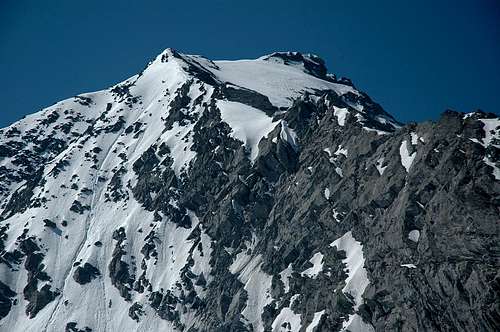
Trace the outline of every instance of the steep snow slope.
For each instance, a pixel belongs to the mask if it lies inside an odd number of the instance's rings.
[[[499,119],[493,115],[446,113],[441,122],[403,127],[349,81],[328,74],[321,58],[294,52],[276,53],[253,60],[215,61],[166,49],[139,74],[108,89],[67,99],[0,130],[0,330],[13,331],[152,331],[251,331],[324,331],[348,329],[436,329],[435,315],[444,317],[439,324],[451,329],[487,329],[496,325],[493,252],[498,244]],[[475,306],[466,307],[464,297],[454,297],[449,307],[440,307],[455,291],[474,298]],[[474,264],[474,277],[460,263]],[[467,198],[458,208],[453,201]],[[455,258],[450,262],[441,261],[442,256]],[[452,243],[468,243],[465,249]],[[402,296],[397,287],[408,290]],[[401,323],[403,313],[410,319]],[[455,318],[454,310],[464,313]]]

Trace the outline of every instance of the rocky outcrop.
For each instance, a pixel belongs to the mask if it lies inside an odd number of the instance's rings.
[[[98,269],[89,263],[86,263],[82,266],[78,266],[75,270],[73,275],[73,279],[78,283],[82,285],[86,284],[90,282],[94,279],[101,275]]]

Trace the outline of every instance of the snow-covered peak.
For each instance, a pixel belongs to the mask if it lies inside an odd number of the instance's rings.
[[[254,59],[248,60],[220,60],[212,61],[200,55],[190,55],[181,53],[169,47],[154,59],[148,67],[160,68],[163,63],[174,63],[188,75],[212,85],[221,84],[226,84],[255,91],[269,98],[272,104],[277,107],[288,107],[292,105],[293,99],[297,98],[305,92],[312,93],[316,91],[332,90],[342,95],[350,92],[355,94],[359,93],[351,85],[335,82],[330,75],[327,75],[327,70],[323,60],[315,55],[296,52],[277,52]]]
[[[393,328],[362,310],[363,303],[374,303],[373,294],[385,292],[399,310],[389,320],[395,322],[403,314],[413,317],[424,310],[421,304],[411,309],[404,305],[412,292],[401,296],[401,289],[419,292],[406,276],[415,273],[435,273],[412,253],[429,246],[429,238],[449,257],[470,257],[492,274],[478,273],[476,280],[494,280],[493,259],[477,249],[490,245],[481,234],[492,234],[498,213],[495,198],[498,191],[500,126],[498,117],[478,112],[465,117],[450,111],[438,124],[409,125],[397,130],[399,124],[367,95],[356,90],[353,85],[328,75],[320,57],[292,52],[275,53],[252,60],[215,61],[166,48],[138,74],[107,89],[71,97],[0,130],[0,331],[166,331],[217,330],[260,331],[268,330],[307,331],[332,329],[373,331],[372,325]],[[496,285],[476,287],[472,282],[474,298],[483,298]],[[403,330],[432,329],[428,326],[404,322]],[[470,251],[462,246],[447,246],[462,239],[475,244]],[[468,321],[488,322],[488,317],[475,313],[466,317]],[[394,283],[380,282],[386,274],[396,279]],[[446,304],[450,299],[445,293],[436,299]],[[390,251],[381,266],[379,253]],[[451,229],[443,215],[454,219]],[[482,232],[466,232],[472,225]],[[468,330],[493,330],[476,326]],[[442,310],[431,321],[443,316]]]

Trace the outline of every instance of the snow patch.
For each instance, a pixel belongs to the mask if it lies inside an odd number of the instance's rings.
[[[401,144],[399,151],[400,150],[401,163],[408,173],[411,166],[416,156],[416,151],[411,154],[409,154],[406,140],[404,140]]]
[[[306,276],[315,280],[318,275],[323,269],[323,259],[324,257],[322,253],[318,252],[318,253],[314,254],[312,258],[308,261],[313,264],[313,266],[305,270],[301,273],[302,276]]]
[[[384,157],[382,157],[378,159],[375,165],[377,170],[381,176],[382,176],[384,172],[388,165],[384,166],[382,166],[384,162]]]
[[[324,195],[327,201],[328,199],[329,201],[330,196],[330,192],[329,188],[325,188],[324,191]]]
[[[354,299],[355,305],[354,307],[356,311],[362,303],[362,295],[369,282],[364,264],[365,260],[363,256],[362,246],[360,242],[356,241],[350,230],[340,238],[330,244],[331,247],[336,247],[338,251],[342,250],[346,252],[346,257],[343,261],[347,267],[345,271],[349,274],[345,282],[346,284],[343,289],[343,292],[351,295]]]
[[[281,129],[280,136],[282,140],[287,142],[295,151],[298,151],[299,144],[298,143],[298,139],[297,135],[294,130],[288,127],[287,122],[283,120],[282,122],[281,120]]]
[[[410,240],[416,243],[419,241],[420,235],[420,231],[418,230],[413,230],[409,232],[408,237]]]
[[[500,120],[499,118],[496,118],[492,119],[479,119],[479,122],[480,121],[484,124],[483,129],[485,133],[485,137],[483,138],[483,142],[485,147],[489,146],[491,144],[496,147],[500,148],[500,144],[492,143],[496,138],[496,140],[500,139]]]
[[[273,122],[271,117],[262,111],[247,105],[236,102],[221,100],[217,100],[217,106],[220,111],[222,120],[228,124],[232,129],[232,137],[244,143],[244,145],[250,152],[250,160],[254,161],[258,155],[259,150],[258,145],[261,139],[269,134],[276,126],[279,122]],[[291,131],[289,136],[292,136]]]
[[[341,237],[330,244],[331,247],[335,247],[339,250],[345,251],[346,255],[346,259],[342,260],[347,267],[345,271],[349,274],[345,282],[346,284],[342,290],[346,294],[350,294],[354,300],[354,309],[356,312],[363,301],[362,295],[369,283],[366,270],[364,267],[364,258],[361,243],[355,240],[350,230]],[[363,322],[361,318],[358,314],[351,314],[346,322],[344,322],[342,331],[348,330],[353,331],[374,331],[372,326]]]
[[[500,168],[496,166],[496,165],[494,162],[490,161],[488,157],[484,157],[483,160],[484,163],[493,168],[493,172],[492,173],[494,177],[496,180],[500,180]]]
[[[411,139],[411,144],[413,145],[417,145],[418,143],[419,138],[418,134],[417,134],[413,132],[410,133]]]
[[[343,148],[342,145],[339,145],[339,146],[335,152],[334,155],[339,156],[341,154],[345,156],[346,158],[347,156],[348,150],[347,148]]]
[[[334,114],[337,118],[337,121],[340,126],[344,126],[346,118],[349,113],[349,111],[345,108],[340,108],[333,106],[334,110]]]
[[[357,314],[351,314],[353,315],[349,315],[349,317],[348,321],[343,323],[343,327],[341,331],[358,332],[375,332],[375,330],[373,326],[364,322],[361,316]]]
[[[238,274],[238,279],[245,285],[244,288],[247,291],[248,297],[246,305],[242,312],[242,314],[246,321],[252,325],[254,331],[264,331],[263,321],[261,317],[265,306],[272,302],[272,297],[270,293],[272,280],[272,276],[265,273],[261,270],[262,260],[262,256],[258,255],[253,258],[245,252],[242,252],[237,255],[237,259],[232,264],[229,269],[233,274]]]
[[[343,177],[343,172],[341,168],[340,167],[336,167],[335,170],[336,173],[341,177]]]
[[[301,315],[293,312],[290,307],[292,306],[292,300],[289,307],[284,307],[275,319],[272,324],[272,331],[275,332],[299,331],[301,328]]]
[[[283,282],[284,286],[284,292],[287,293],[289,292],[290,288],[289,278],[292,276],[293,269],[291,263],[287,266],[288,267],[279,273],[281,281]]]
[[[321,318],[325,312],[325,310],[321,310],[323,311],[315,312],[314,314],[312,322],[307,326],[305,332],[313,332],[319,323]]]
[[[337,209],[333,209],[333,218],[337,221],[335,222],[340,222],[341,220],[340,221],[339,216],[341,216],[341,214],[337,211],[335,210]]]

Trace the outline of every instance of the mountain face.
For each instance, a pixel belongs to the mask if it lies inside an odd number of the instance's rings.
[[[438,122],[402,125],[348,80],[329,75],[323,61],[316,56],[297,53],[275,53],[255,60],[215,61],[166,49],[139,74],[108,89],[67,99],[0,130],[0,330],[7,331],[492,331],[500,329],[500,119],[493,114],[445,112]]]

